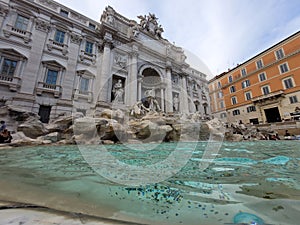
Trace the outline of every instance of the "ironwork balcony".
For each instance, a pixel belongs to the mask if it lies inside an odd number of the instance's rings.
[[[10,91],[17,91],[18,87],[19,89],[21,85],[21,78],[15,76],[0,74],[0,85],[10,86],[9,87]]]
[[[36,89],[36,94],[38,95],[42,95],[43,92],[52,93],[53,93],[56,98],[60,97],[60,96],[62,92],[62,87],[59,85],[54,84],[50,84],[43,82],[38,82],[38,85]]]

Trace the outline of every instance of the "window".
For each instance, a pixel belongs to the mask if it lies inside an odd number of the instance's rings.
[[[58,75],[58,71],[53,70],[49,69],[48,69],[47,73],[46,82],[47,84],[56,85]]]
[[[233,105],[237,104],[237,98],[234,96],[231,98],[232,104]]]
[[[280,67],[280,72],[283,73],[287,72],[289,70],[288,67],[287,63],[283,63],[285,64],[282,64],[278,67]]]
[[[240,115],[240,110],[238,108],[237,110],[233,110],[232,112],[233,116]]]
[[[266,80],[266,75],[264,71],[263,73],[260,73],[259,75],[259,79],[261,83],[263,81]]]
[[[178,85],[179,83],[179,79],[178,75],[174,75],[172,74],[171,76],[172,82],[174,85]]]
[[[61,84],[63,73],[65,69],[65,67],[64,67],[56,61],[55,60],[52,60],[48,61],[42,61],[42,65],[43,67],[41,77],[43,77],[43,82],[38,82],[37,84],[36,91],[36,95],[42,95],[44,92],[53,94],[55,98],[59,98],[61,96],[63,88],[60,86]]]
[[[280,49],[275,52],[275,53],[277,60],[279,60],[283,58],[284,56],[284,54],[283,49]]]
[[[249,119],[249,122],[252,124],[259,124],[259,122],[258,118],[251,118],[253,119]]]
[[[218,81],[218,88],[221,88],[221,82]]]
[[[289,99],[291,104],[296,103],[298,102],[297,97],[298,96],[290,96]]]
[[[64,43],[65,33],[65,32],[60,30],[56,30],[54,41],[62,44]]]
[[[246,92],[245,95],[245,99],[247,100],[251,100],[252,96],[251,92]]]
[[[235,86],[231,86],[230,89],[230,93],[234,93],[236,91]]]
[[[88,41],[86,41],[85,52],[89,54],[92,54],[93,52],[93,43]]]
[[[240,70],[242,71],[241,72],[242,76],[246,76],[247,72],[246,74],[246,69],[244,68]]]
[[[270,93],[270,89],[269,86],[266,86],[262,87],[262,92],[265,96],[266,95]]]
[[[220,118],[226,118],[227,116],[227,114],[225,113],[221,113],[220,116]]]
[[[256,107],[254,106],[249,106],[248,105],[247,110],[248,113],[256,111]]]
[[[288,79],[284,79],[283,81],[285,89],[293,88],[294,86],[292,78],[286,78]]]
[[[194,91],[198,90],[197,89],[197,85],[195,81],[193,81],[192,86]]]
[[[220,107],[221,109],[224,108],[224,101],[220,101]]]
[[[1,75],[12,76],[13,76],[17,65],[17,61],[9,60],[11,59],[4,58],[4,59],[1,69]]]
[[[263,67],[263,63],[261,59],[257,61],[256,64],[257,69],[261,69]]]
[[[221,91],[219,92],[218,93],[218,98],[222,98],[223,96],[223,92]]]
[[[93,84],[95,76],[95,75],[90,72],[87,70],[78,70],[77,73],[76,80],[76,84],[74,96],[74,100],[83,99],[88,100],[86,101],[91,102],[93,98],[93,93],[90,91],[93,90]]]
[[[245,88],[250,86],[250,80],[246,80],[242,82],[242,88]]]
[[[85,78],[82,77],[80,81],[80,91],[83,92],[88,92],[89,88],[89,79]]]
[[[89,28],[93,29],[94,31],[96,28],[96,26],[94,24],[90,23],[89,24]]]
[[[64,17],[68,17],[69,12],[61,9],[60,14],[60,15]]]
[[[229,84],[230,83],[232,83],[233,79],[231,75],[228,77]]]
[[[18,14],[15,24],[15,28],[21,30],[26,31],[28,26],[29,20],[30,19],[23,16],[19,15]]]

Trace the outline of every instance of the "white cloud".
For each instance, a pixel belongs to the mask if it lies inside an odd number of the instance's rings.
[[[60,3],[77,11],[92,19],[99,21],[99,19],[106,5],[110,5],[119,13],[130,19],[138,20],[137,16],[142,14],[155,13],[163,27],[165,31],[163,36],[173,43],[191,52],[199,58],[211,70],[213,75],[219,74],[225,71],[229,68],[233,68],[237,63],[241,63],[290,35],[298,31],[300,22],[300,16],[297,10],[300,6],[300,2],[296,0],[284,1],[286,0],[221,0],[187,0],[183,1],[167,0],[162,1],[156,0],[149,1],[145,0],[110,0],[106,1],[102,0],[59,0]]]

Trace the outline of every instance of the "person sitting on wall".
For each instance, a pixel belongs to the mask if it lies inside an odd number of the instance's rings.
[[[5,121],[1,120],[3,121],[0,121],[1,127],[0,128],[0,132],[2,132],[6,129],[6,125]]]
[[[4,129],[0,134],[0,143],[11,143],[12,137],[10,133],[7,129]]]
[[[291,135],[288,131],[287,129],[284,136],[291,136]]]

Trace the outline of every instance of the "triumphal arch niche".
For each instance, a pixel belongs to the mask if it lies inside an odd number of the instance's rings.
[[[171,43],[163,37],[163,27],[159,24],[159,20],[154,14],[142,15],[137,16],[138,21],[128,19],[116,12],[112,7],[108,6],[105,9],[101,17],[101,25],[99,32],[103,40],[102,48],[100,51],[101,57],[101,68],[99,76],[96,79],[96,89],[101,90],[98,95],[96,107],[106,107],[111,106],[125,109],[132,106],[139,101],[151,94],[157,101],[161,111],[169,113],[177,112],[180,113],[192,113],[197,111],[203,114],[211,112],[199,106],[210,105],[207,98],[202,97],[203,93],[208,96],[208,92],[206,75],[190,66],[186,61],[186,57],[182,48]]]
[[[163,78],[163,74],[159,71],[157,71],[154,67],[146,65],[141,68],[140,68],[139,72],[141,79],[138,80],[138,87],[139,85],[138,94],[138,98],[141,99],[147,98],[150,94],[151,95],[157,100],[161,110],[165,112],[165,99],[164,95],[166,90],[166,85]]]

